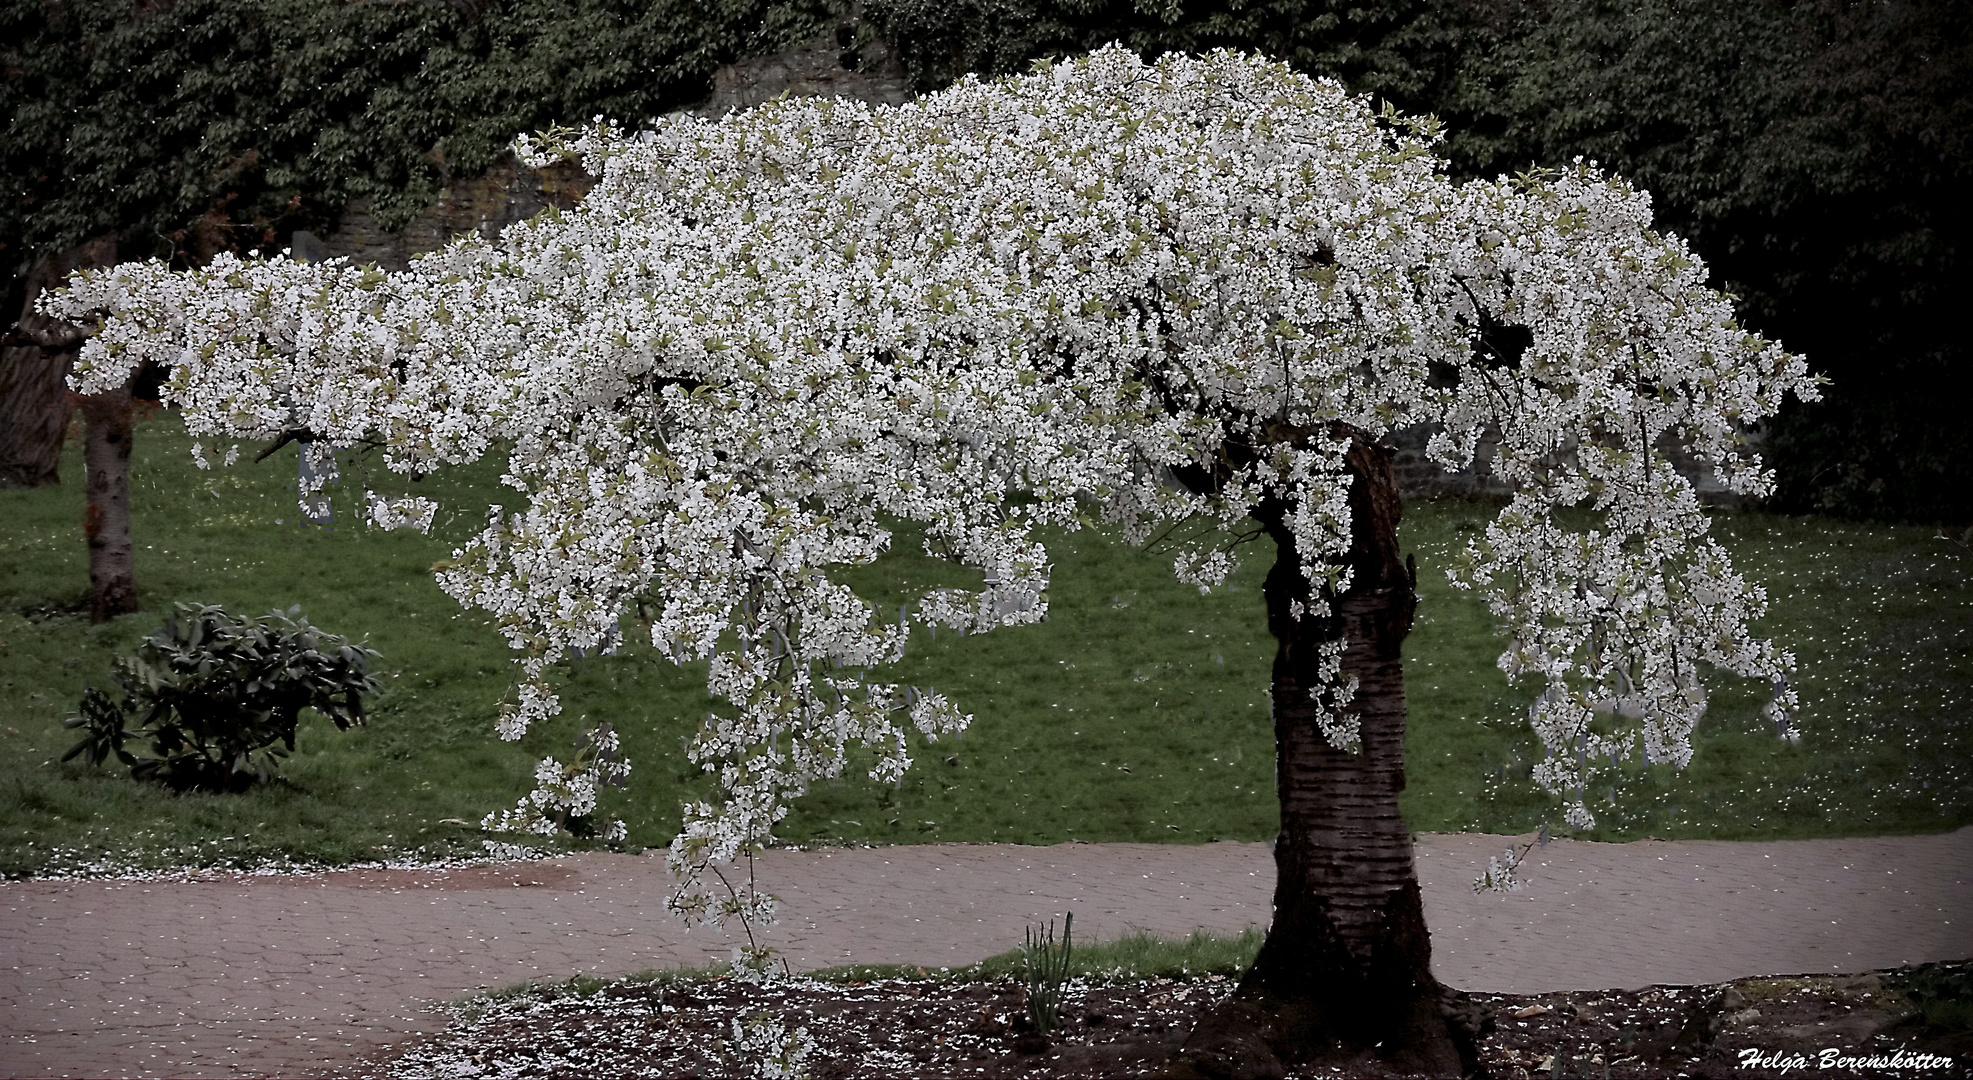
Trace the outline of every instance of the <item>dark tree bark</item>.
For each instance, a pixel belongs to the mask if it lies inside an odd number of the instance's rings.
[[[35,299],[47,288],[59,287],[68,274],[77,269],[111,266],[117,261],[117,246],[114,238],[99,238],[62,254],[40,259],[30,271],[23,312],[0,346],[0,488],[40,486],[59,482],[58,462],[72,407],[65,381],[84,335],[73,325],[38,314],[33,307]]]
[[[134,403],[129,382],[111,392],[80,398],[85,424],[86,509],[83,530],[88,548],[92,621],[98,623],[138,609],[135,587],[128,478],[134,423]]]
[[[36,263],[29,278],[23,315],[6,334],[0,356],[0,487],[28,487],[59,482],[57,463],[72,407],[79,402],[85,422],[86,507],[83,526],[89,557],[91,616],[96,623],[137,609],[130,521],[128,478],[134,423],[133,381],[105,394],[86,397],[71,394],[65,382],[85,334],[80,327],[36,313],[34,303],[44,290],[59,287],[74,270],[114,266],[118,257],[115,237],[103,237]]]
[[[1458,1003],[1429,973],[1430,947],[1408,832],[1396,801],[1404,785],[1405,698],[1400,648],[1416,608],[1414,566],[1400,554],[1396,531],[1401,508],[1389,449],[1357,437],[1350,451],[1353,580],[1326,617],[1295,618],[1291,605],[1310,597],[1282,501],[1264,502],[1255,516],[1277,545],[1277,560],[1264,585],[1269,626],[1279,645],[1271,679],[1282,828],[1275,845],[1277,877],[1272,924],[1257,959],[1227,1003],[1195,1029],[1170,1067],[1173,1076],[1258,1078],[1283,1075],[1284,1064],[1342,1065],[1353,1075],[1467,1076],[1479,1073],[1473,1031]],[[1352,710],[1361,718],[1361,751],[1353,753],[1333,748],[1317,725],[1310,689],[1319,685],[1320,646],[1341,636],[1346,642],[1341,672],[1358,680]]]
[[[34,344],[8,344],[0,349],[0,488],[33,487],[59,483],[58,462],[69,415],[64,379],[76,353],[43,348]]]

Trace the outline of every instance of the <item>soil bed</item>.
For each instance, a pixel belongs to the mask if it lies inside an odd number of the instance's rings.
[[[677,1080],[778,1075],[764,1062],[775,1022],[814,1040],[804,1065],[814,1080],[910,1077],[1153,1077],[1199,1017],[1234,988],[1231,977],[1104,982],[1073,980],[1061,987],[1061,1029],[1043,1041],[1025,1021],[1024,992],[1018,983],[891,979],[856,982],[790,980],[758,985],[724,977],[612,983],[583,992],[552,986],[466,1007],[449,1030],[372,1065],[364,1075],[409,1080],[428,1078],[662,1077]],[[1967,1078],[1973,1043],[1963,1021],[1932,1022],[1899,987],[1909,985],[1909,970],[1847,977],[1814,976],[1744,980],[1728,984],[1536,995],[1473,994],[1470,1000],[1493,1024],[1479,1045],[1487,1068],[1495,1078],[1586,1077],[1781,1077],[1824,1076]],[[1973,975],[1973,962],[1923,968],[1962,984]],[[1361,1068],[1291,1072],[1298,1077],[1351,1077]]]

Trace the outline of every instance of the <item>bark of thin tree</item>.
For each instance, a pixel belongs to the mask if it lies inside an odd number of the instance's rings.
[[[83,529],[88,552],[91,618],[97,623],[137,610],[128,482],[134,420],[133,380],[108,393],[85,397],[70,393],[65,382],[85,333],[80,327],[36,313],[33,303],[45,289],[59,287],[74,270],[113,266],[117,260],[116,238],[105,236],[37,262],[30,274],[23,314],[6,336],[5,350],[0,350],[0,466],[0,487],[35,486],[59,482],[57,466],[71,411],[79,403],[84,418],[85,510]]]
[[[1401,509],[1390,450],[1358,435],[1350,448],[1353,580],[1326,617],[1295,618],[1291,605],[1311,596],[1286,519],[1289,505],[1277,500],[1262,504],[1255,516],[1277,545],[1277,560],[1264,585],[1269,626],[1279,645],[1271,679],[1282,828],[1274,847],[1277,875],[1272,924],[1257,959],[1228,1001],[1194,1030],[1168,1069],[1172,1077],[1281,1077],[1285,1063],[1343,1066],[1354,1075],[1472,1076],[1480,1073],[1473,1013],[1435,980],[1409,833],[1399,813],[1397,797],[1404,785],[1405,701],[1401,649],[1415,610],[1415,569],[1401,553],[1396,531]],[[1353,709],[1361,720],[1361,749],[1356,754],[1332,747],[1318,726],[1310,689],[1319,685],[1320,646],[1343,638],[1342,674],[1357,680]]]
[[[89,557],[91,619],[97,623],[138,609],[135,586],[128,478],[135,413],[131,382],[113,391],[80,398],[85,425],[86,502],[84,528]]]
[[[66,380],[83,335],[79,328],[35,312],[34,300],[46,289],[59,286],[73,270],[115,265],[118,245],[112,236],[93,240],[61,254],[38,260],[30,271],[22,314],[0,345],[0,488],[40,486],[59,482],[58,465],[72,406]]]

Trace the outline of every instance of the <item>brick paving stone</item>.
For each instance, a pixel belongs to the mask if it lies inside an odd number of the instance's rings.
[[[443,1000],[528,979],[617,974],[726,959],[736,935],[683,928],[662,909],[671,879],[657,857],[589,853],[549,861],[440,870],[359,870],[300,876],[220,876],[188,881],[26,881],[0,885],[0,1077],[330,1077],[343,1065],[444,1026]],[[1743,976],[1852,971],[1973,956],[1973,827],[1945,835],[1760,843],[1646,841],[1619,845],[1558,840],[1532,853],[1521,893],[1474,895],[1470,882],[1513,838],[1470,834],[1423,834],[1415,845],[1437,975],[1462,990],[1520,993],[1722,981]],[[1197,929],[1229,933],[1267,923],[1274,868],[1266,844],[941,845],[764,853],[754,867],[762,887],[782,897],[782,921],[763,934],[799,970],[851,962],[957,966],[1018,945],[1024,927],[1074,911],[1081,940],[1103,940],[1134,930],[1181,936]]]

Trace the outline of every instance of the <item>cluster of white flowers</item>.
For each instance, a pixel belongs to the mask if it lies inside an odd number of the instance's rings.
[[[1501,856],[1489,857],[1487,869],[1473,882],[1474,893],[1495,892],[1518,892],[1524,888],[1524,884],[1515,874],[1521,863],[1522,855],[1509,846]]]
[[[780,100],[717,122],[678,116],[634,132],[603,123],[521,144],[534,163],[577,154],[600,181],[578,210],[549,212],[490,241],[468,235],[399,274],[329,262],[221,258],[193,273],[140,263],[82,275],[45,310],[102,326],[77,363],[81,390],[117,383],[146,357],[172,366],[166,393],[198,435],[266,439],[302,428],[317,447],[383,444],[391,469],[411,474],[504,449],[524,510],[493,507],[485,530],[439,576],[453,597],[489,611],[519,656],[522,687],[499,728],[510,739],[560,709],[546,675],[561,656],[615,642],[624,612],[644,601],[654,647],[676,660],[705,659],[716,699],[687,752],[722,784],[720,801],[690,805],[670,858],[686,878],[758,847],[810,782],[841,773],[850,743],[875,748],[879,780],[910,765],[907,725],[934,739],[969,723],[946,698],[872,678],[902,654],[914,623],[977,632],[1043,618],[1050,564],[1033,528],[1105,519],[1140,539],[1160,520],[1196,514],[1232,533],[1264,498],[1283,502],[1318,614],[1347,582],[1349,440],[1434,423],[1433,459],[1464,468],[1485,430],[1501,433],[1493,468],[1521,489],[1456,573],[1484,591],[1513,639],[1501,666],[1547,682],[1534,724],[1554,753],[1541,781],[1580,799],[1594,757],[1622,758],[1640,735],[1652,761],[1683,762],[1700,708],[1698,662],[1778,679],[1791,660],[1747,633],[1763,597],[1731,570],[1663,444],[1683,443],[1737,491],[1760,492],[1770,479],[1742,454],[1742,432],[1792,393],[1814,396],[1801,359],[1743,331],[1681,242],[1650,232],[1648,198],[1582,164],[1558,175],[1453,185],[1433,152],[1434,125],[1372,110],[1331,83],[1231,52],[1155,63],[1110,49],[997,83],[971,81],[895,109],[816,99]],[[892,620],[829,575],[886,551],[888,518],[923,522],[926,550],[981,571],[980,590],[936,590]],[[519,824],[593,804],[598,766],[547,763]],[[1180,576],[1209,589],[1232,564],[1205,549],[1181,557]],[[1216,469],[1210,492],[1169,483],[1175,469]],[[704,915],[727,905],[681,890],[679,909]],[[1339,712],[1327,733],[1347,746],[1355,727]]]
[[[421,533],[428,532],[438,507],[435,501],[419,497],[387,497],[374,492],[366,492],[367,509],[370,522],[375,527],[386,530],[413,529]]]
[[[620,741],[613,724],[583,724],[577,760],[566,764],[552,757],[541,759],[535,770],[536,787],[511,810],[486,814],[480,827],[501,832],[553,835],[569,826],[572,819],[587,819],[597,811],[600,786],[625,787],[632,764],[620,753]],[[599,838],[609,842],[619,842],[627,836],[627,824],[619,819],[611,819],[604,825]]]
[[[805,1080],[811,1074],[807,1062],[818,1044],[805,1027],[788,1030],[785,1024],[762,1012],[744,1023],[737,1017],[731,1020],[732,1035],[728,1043],[733,1053],[748,1065],[753,1076],[766,1080]]]

